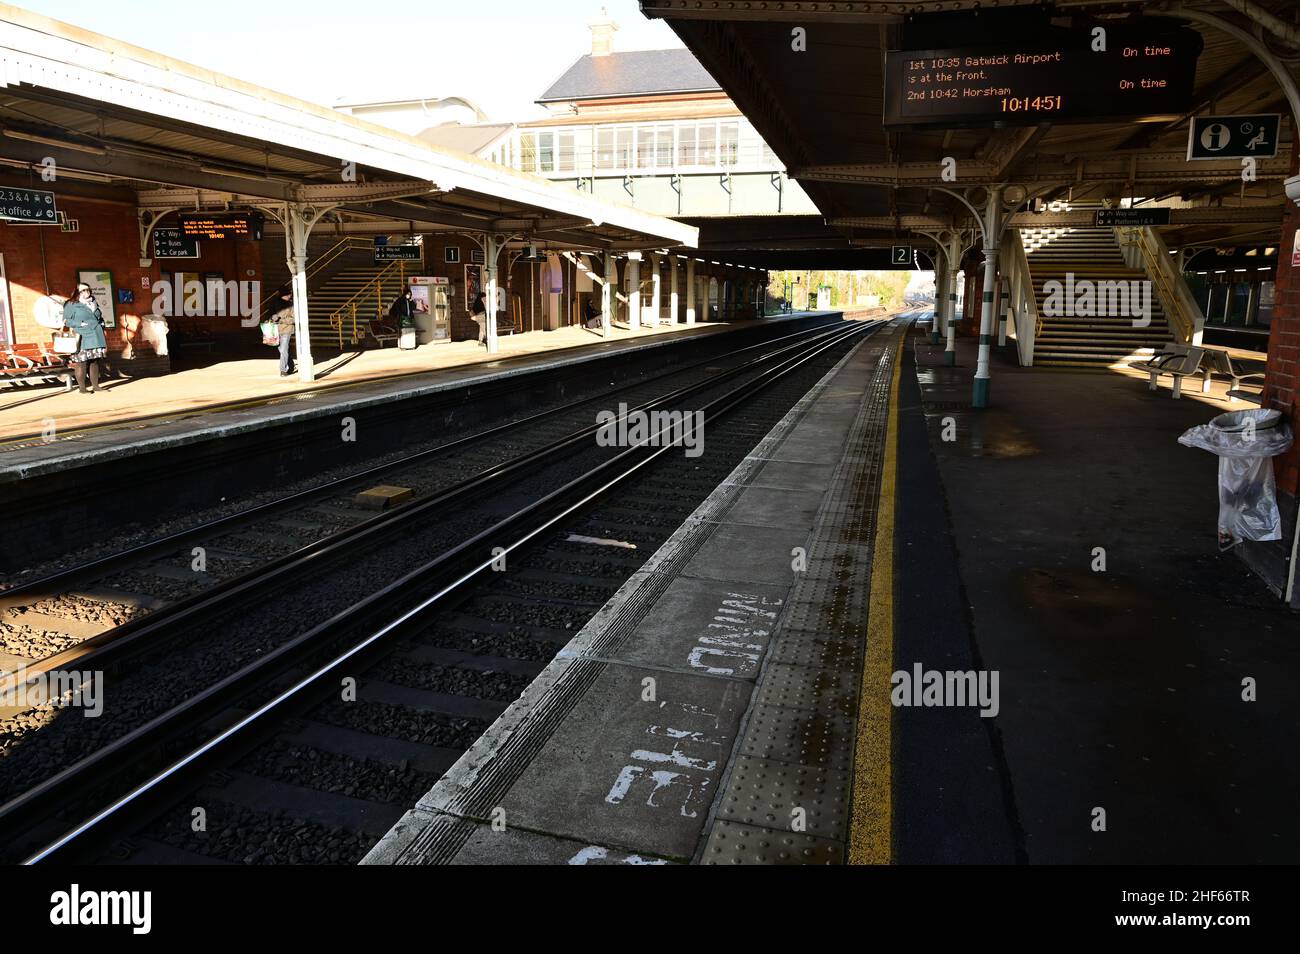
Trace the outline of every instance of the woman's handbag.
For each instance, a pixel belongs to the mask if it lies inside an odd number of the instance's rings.
[[[61,331],[53,334],[53,350],[55,354],[70,355],[76,353],[80,348],[81,334],[71,331]]]
[[[273,320],[268,320],[260,323],[259,325],[263,338],[263,344],[277,348],[279,344],[280,334],[278,322]]]

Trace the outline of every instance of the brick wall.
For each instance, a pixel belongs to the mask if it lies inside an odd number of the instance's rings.
[[[1300,269],[1292,264],[1297,231],[1300,221],[1300,208],[1288,200],[1286,207],[1280,243],[1275,299],[1266,369],[1265,406],[1281,410],[1288,415],[1296,432],[1300,434]],[[1275,461],[1279,489],[1292,496],[1300,496],[1300,444]],[[1292,174],[1296,174],[1300,151],[1293,151]]]
[[[78,271],[92,269],[110,271],[115,292],[129,290],[135,301],[128,303],[114,302],[115,327],[105,330],[114,367],[132,373],[159,373],[169,369],[168,359],[158,357],[140,333],[141,316],[149,312],[153,300],[148,287],[158,276],[158,269],[139,267],[139,244],[134,204],[57,194],[58,208],[78,224],[78,232],[65,232],[53,226],[30,226],[0,223],[0,241],[14,322],[14,336],[17,343],[49,342],[52,332],[33,321],[33,306],[39,297],[53,292],[67,297],[75,287]]]

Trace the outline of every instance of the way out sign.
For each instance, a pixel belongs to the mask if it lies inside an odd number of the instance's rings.
[[[1281,114],[1259,115],[1217,116],[1194,117],[1190,126],[1187,161],[1241,158],[1273,158],[1277,154]]]
[[[913,264],[913,250],[911,246],[901,245],[891,247],[891,264],[909,266]]]

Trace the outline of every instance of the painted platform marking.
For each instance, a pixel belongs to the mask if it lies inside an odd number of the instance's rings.
[[[616,864],[636,866],[666,866],[669,862],[662,859],[648,858],[635,854],[626,854],[615,852],[612,857],[609,849],[599,846],[588,846],[578,851],[566,864],[573,866],[579,866],[597,864]]]
[[[656,743],[656,748],[638,748],[629,753],[630,763],[622,767],[604,800],[609,805],[622,805],[637,789],[635,798],[645,794],[645,806],[657,809],[674,809],[684,818],[699,818],[699,809],[707,808],[712,784],[726,740],[715,734],[722,724],[719,716],[699,706],[662,701],[651,705],[671,716],[678,725],[695,725],[700,727],[683,728],[655,723],[646,726],[646,735],[653,738],[671,740],[670,747]],[[658,767],[671,765],[682,771]]]
[[[728,592],[707,628],[708,634],[697,637],[697,643],[688,656],[688,665],[709,675],[747,677],[756,673],[771,630],[771,624],[783,602],[752,594]]]

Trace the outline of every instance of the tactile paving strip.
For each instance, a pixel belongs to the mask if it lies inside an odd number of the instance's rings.
[[[757,703],[827,712],[843,716],[852,716],[857,709],[856,673],[772,662],[768,666],[757,695]]]
[[[895,322],[888,337],[873,338],[862,359],[874,363],[872,382],[852,426],[814,524],[807,571],[798,578],[772,640],[740,748],[741,754],[721,789],[700,862],[711,864],[842,863],[847,843],[859,689],[865,645],[875,527],[893,372],[907,322]],[[816,803],[816,823],[810,809],[806,831],[791,831],[792,797]]]
[[[706,864],[745,864],[778,865],[841,864],[844,858],[844,846],[840,841],[792,832],[782,832],[719,820],[714,826],[712,835],[701,861]]]
[[[729,821],[794,833],[801,827],[806,834],[837,839],[847,822],[846,807],[851,779],[848,772],[822,769],[740,755],[733,770],[733,777],[744,783],[730,789],[719,807],[718,817]]]
[[[788,708],[783,706],[759,704],[753,707],[749,727],[742,748],[742,754],[813,767],[846,770],[852,764],[853,722],[849,717],[831,715],[806,708]],[[728,785],[728,792],[736,781],[733,776]]]

